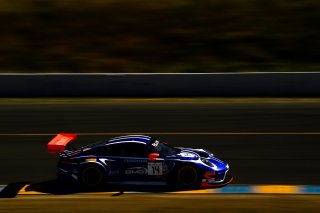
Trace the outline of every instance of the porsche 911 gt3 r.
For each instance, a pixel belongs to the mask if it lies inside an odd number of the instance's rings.
[[[105,183],[110,184],[147,184],[152,185],[165,184],[173,186],[186,187],[198,187],[202,184],[209,184],[213,186],[221,186],[226,185],[232,181],[232,177],[227,174],[229,170],[229,165],[216,157],[209,151],[202,149],[197,149],[177,147],[173,147],[152,137],[141,135],[131,135],[116,137],[76,149],[71,146],[70,142],[76,139],[76,134],[60,133],[48,143],[47,147],[49,154],[57,154],[60,158],[58,165],[58,178],[62,180],[72,180],[77,182],[86,187],[98,187]]]

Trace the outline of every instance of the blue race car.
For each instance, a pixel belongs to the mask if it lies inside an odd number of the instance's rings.
[[[72,180],[77,182],[86,187],[95,188],[105,184],[130,184],[167,185],[184,188],[194,188],[206,185],[213,186],[222,186],[226,185],[232,181],[232,177],[227,174],[229,170],[229,165],[217,158],[210,152],[203,149],[198,149],[174,147],[151,137],[143,135],[131,135],[116,137],[76,149],[71,146],[70,142],[76,139],[76,134],[60,133],[48,143],[47,147],[49,154],[57,154],[60,158],[58,165],[58,178],[62,180]]]

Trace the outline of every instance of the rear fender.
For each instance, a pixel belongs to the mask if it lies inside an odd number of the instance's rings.
[[[110,168],[109,167],[104,165],[100,162],[96,161],[97,162],[84,161],[86,162],[81,162],[79,167],[79,171],[81,171],[86,167],[91,166],[95,166],[102,170],[106,175],[109,174],[110,170]]]

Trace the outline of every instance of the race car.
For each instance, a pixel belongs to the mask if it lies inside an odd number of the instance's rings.
[[[202,149],[198,149],[178,147],[173,147],[152,137],[141,135],[128,135],[111,138],[76,149],[69,143],[76,139],[77,135],[68,133],[60,133],[53,138],[47,145],[48,154],[57,154],[60,158],[58,165],[58,179],[65,181],[73,181],[85,187],[94,188],[107,184],[118,184],[165,185],[184,188],[195,188],[207,185],[220,187],[226,185],[232,181],[232,177],[227,174],[229,170],[229,165],[216,157],[209,151]]]

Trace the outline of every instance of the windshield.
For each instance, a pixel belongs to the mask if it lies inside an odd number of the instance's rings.
[[[177,153],[178,149],[175,148],[170,146],[170,145],[164,143],[157,140],[154,140],[153,144],[152,142],[151,144],[158,153],[162,156],[168,156],[173,155]]]

